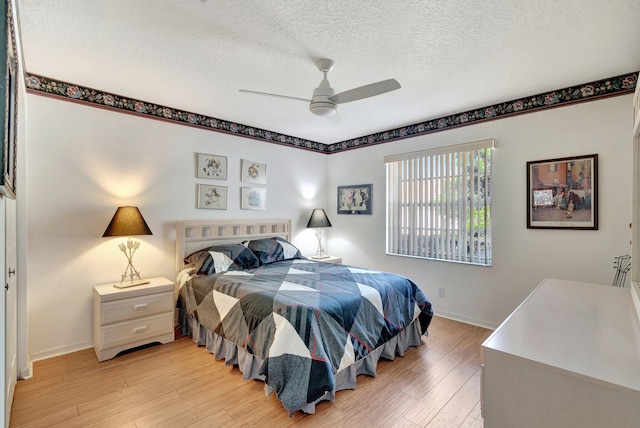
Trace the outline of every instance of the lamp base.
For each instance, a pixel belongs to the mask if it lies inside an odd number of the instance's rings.
[[[314,256],[309,257],[312,259],[323,259],[330,258],[330,256],[328,255],[316,255]]]
[[[127,288],[142,285],[150,283],[150,280],[138,280],[136,281],[123,282],[121,283],[112,285],[116,288]]]

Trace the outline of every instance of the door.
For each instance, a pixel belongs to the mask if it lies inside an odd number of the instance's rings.
[[[7,387],[6,376],[9,371],[8,369],[6,349],[6,339],[7,325],[6,310],[7,292],[0,289],[0,320],[3,324],[0,330],[0,363],[6,370],[0,370],[0,384],[2,387],[0,390],[0,402],[3,408],[2,418],[4,421],[4,426],[7,426],[7,422],[10,414],[10,408],[7,408]],[[5,207],[6,197],[0,197],[0,272],[6,272],[5,267],[6,266],[5,251],[6,234],[5,225]],[[4,277],[7,275],[1,275],[0,277]]]
[[[17,246],[16,199],[4,198],[5,212],[5,288],[6,292],[5,311],[5,354],[6,358],[5,363],[5,426],[9,426],[9,421],[10,413],[17,376],[17,281],[16,277],[17,259]]]

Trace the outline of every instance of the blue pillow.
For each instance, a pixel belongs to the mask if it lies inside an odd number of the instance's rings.
[[[197,273],[205,275],[227,271],[244,270],[259,267],[260,263],[254,253],[243,245],[239,244],[224,245],[213,246],[198,251],[191,254],[184,259],[185,264],[194,266]]]
[[[306,259],[297,248],[286,240],[279,237],[273,237],[247,241],[243,243],[253,252],[260,262],[262,264],[267,264],[273,262],[292,259]]]

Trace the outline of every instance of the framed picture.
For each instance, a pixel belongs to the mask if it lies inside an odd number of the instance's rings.
[[[252,210],[266,210],[266,188],[246,187],[241,187],[241,209]]]
[[[242,159],[241,162],[241,181],[243,182],[261,184],[267,184],[267,176],[266,163],[255,162],[250,160]]]
[[[372,184],[365,184],[363,185],[338,186],[337,195],[337,214],[372,214]]]
[[[227,180],[227,159],[225,156],[221,156],[199,153],[197,153],[197,164],[196,169],[198,178],[205,178]]]
[[[543,228],[598,230],[598,179],[597,175],[598,165],[598,154],[527,162],[527,228]]]
[[[221,186],[202,184],[198,184],[197,208],[206,209],[214,209],[225,210],[227,209],[228,189],[226,186]]]

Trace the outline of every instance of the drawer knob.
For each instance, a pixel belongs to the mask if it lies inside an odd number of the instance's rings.
[[[135,334],[144,332],[148,330],[148,327],[146,326],[141,326],[139,327],[135,327],[133,331]]]
[[[148,303],[144,303],[142,304],[138,304],[134,305],[134,311],[143,310],[148,308]]]

